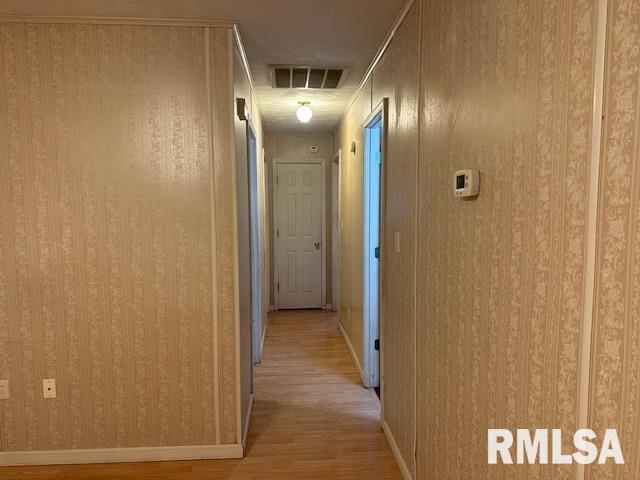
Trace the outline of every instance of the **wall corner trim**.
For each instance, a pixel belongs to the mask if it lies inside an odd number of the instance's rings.
[[[152,447],[117,448],[95,449],[60,450],[23,451],[0,452],[0,466],[41,465],[83,464],[104,463],[143,462],[188,460],[221,459],[243,458],[243,446],[239,444],[227,444],[225,445],[202,445],[180,446]]]
[[[381,426],[394,456],[400,469],[402,475],[405,480],[412,480],[411,473],[403,457],[402,456],[396,441],[391,431],[389,426],[386,421],[382,421]]]

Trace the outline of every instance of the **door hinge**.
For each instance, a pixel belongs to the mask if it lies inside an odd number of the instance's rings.
[[[374,348],[377,352],[378,351],[380,350],[380,340],[378,339],[377,338],[374,342]]]
[[[279,182],[279,177],[277,174],[275,179],[276,181],[276,186]]]
[[[279,234],[279,229],[277,229],[277,237],[278,239],[280,235]]]
[[[280,285],[278,280],[277,287],[278,293],[280,290]]]
[[[374,255],[376,259],[379,259],[380,257],[380,247],[375,247],[374,251]]]

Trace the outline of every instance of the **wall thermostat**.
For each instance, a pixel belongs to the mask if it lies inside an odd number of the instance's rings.
[[[455,197],[466,197],[477,196],[479,193],[479,188],[480,178],[478,170],[465,169],[455,172],[453,179],[453,188]]]

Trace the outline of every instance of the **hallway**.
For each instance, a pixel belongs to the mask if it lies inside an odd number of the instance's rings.
[[[173,480],[203,480],[328,479],[352,480],[364,479],[402,479],[401,475],[379,424],[379,412],[369,390],[362,388],[359,376],[337,327],[337,315],[331,312],[319,311],[282,311],[270,316],[265,340],[263,363],[255,366],[255,402],[249,431],[247,456],[241,460],[191,461],[101,465],[99,469],[92,465],[0,468],[1,479],[129,480],[138,479]]]
[[[320,311],[282,311],[270,317],[264,351],[263,363],[255,368],[256,401],[249,434],[248,461],[262,462],[274,478],[284,478],[289,471],[289,478],[391,479],[402,478],[379,425],[379,413],[369,390],[362,388],[359,376],[337,327],[337,314]],[[254,478],[269,478],[259,467]]]

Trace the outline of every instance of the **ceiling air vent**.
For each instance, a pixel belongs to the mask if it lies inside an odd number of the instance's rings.
[[[274,88],[297,89],[336,89],[341,87],[346,77],[347,69],[306,67],[302,66],[270,66],[272,85]]]

